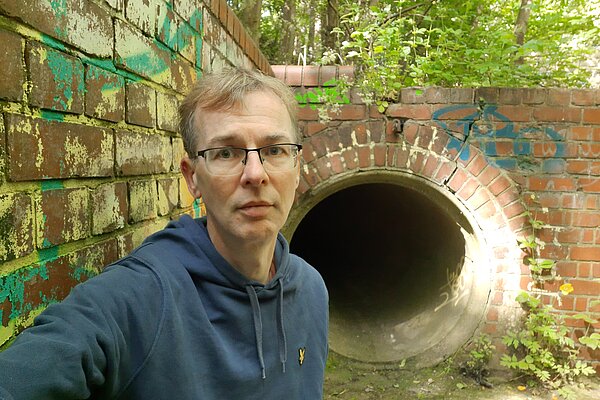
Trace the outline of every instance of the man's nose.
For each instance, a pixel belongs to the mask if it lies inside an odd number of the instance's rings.
[[[258,151],[248,151],[246,158],[244,168],[242,176],[242,184],[253,184],[255,185],[260,184],[268,180],[268,175],[265,170]]]

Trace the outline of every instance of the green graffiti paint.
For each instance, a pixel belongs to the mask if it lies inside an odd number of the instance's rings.
[[[57,121],[61,122],[65,120],[64,119],[65,115],[63,113],[47,110],[41,110],[40,113],[41,117],[46,120],[53,121]]]
[[[52,9],[56,17],[66,17],[67,15],[67,0],[50,0],[49,2]]]
[[[44,264],[50,261],[52,261],[58,258],[58,246],[54,246],[56,247],[52,247],[38,250],[37,253],[39,262],[40,262]]]
[[[40,183],[40,187],[42,192],[49,191],[47,190],[61,189],[64,187],[63,182],[59,180],[42,180]]]
[[[7,275],[0,276],[0,304],[8,300],[11,306],[11,311],[9,315],[9,319],[19,318],[27,314],[34,309],[34,305],[25,301],[25,284],[33,280],[38,279],[48,280],[48,271],[44,262],[39,265],[26,267],[13,272]]]
[[[159,22],[159,36],[161,33],[164,37],[164,41],[167,46],[172,49],[176,49],[175,45],[177,44],[178,32],[172,33],[172,29],[174,22],[169,18],[168,14],[165,14],[161,25]],[[167,8],[172,11],[172,6],[167,2]]]
[[[54,97],[55,102],[59,103],[62,109],[69,109],[73,101],[72,83],[76,73],[73,63],[58,53],[53,51],[48,51],[47,58],[49,67],[54,77],[58,90],[62,92],[61,94]],[[83,77],[80,77],[79,85],[82,86]],[[83,93],[83,88],[81,88],[81,93]],[[80,90],[79,86],[76,90]]]
[[[194,211],[194,217],[196,218],[200,217],[201,214],[200,199],[196,198],[192,203]]]
[[[78,282],[81,282],[97,275],[99,273],[98,272],[85,267],[86,266],[74,266],[69,274],[69,276]]]

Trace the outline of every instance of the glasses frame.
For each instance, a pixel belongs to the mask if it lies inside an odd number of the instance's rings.
[[[225,149],[243,150],[245,153],[244,157],[241,162],[242,165],[246,165],[248,154],[253,151],[257,152],[257,154],[262,165],[264,166],[264,160],[261,154],[261,150],[272,147],[279,146],[296,146],[296,154],[297,155],[293,156],[295,162],[292,168],[296,166],[298,161],[297,160],[299,152],[302,150],[302,145],[295,143],[276,143],[263,146],[256,148],[247,148],[231,146],[223,146],[204,149],[196,152],[196,157],[202,157],[206,163],[206,159],[204,156],[207,151]],[[207,165],[207,168],[211,174],[215,175],[226,176],[233,175],[237,175],[237,173],[231,174],[215,174],[211,172]]]

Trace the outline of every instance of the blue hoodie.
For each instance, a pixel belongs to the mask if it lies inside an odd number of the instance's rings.
[[[216,251],[208,236],[204,219],[197,220],[184,216],[146,240],[140,247],[96,277],[75,287],[63,302],[51,306],[36,318],[34,326],[25,330],[9,348],[0,354],[0,399],[23,400],[54,399],[172,399],[176,400],[321,399],[324,370],[327,354],[328,301],[326,288],[318,272],[301,259],[289,253],[288,242],[279,234],[275,253],[277,273],[266,286],[247,279],[235,269]]]

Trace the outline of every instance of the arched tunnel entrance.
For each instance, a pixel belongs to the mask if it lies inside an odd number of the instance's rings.
[[[476,268],[487,277],[487,265],[475,265],[481,262],[481,247],[474,228],[457,204],[431,185],[414,179],[361,183],[338,188],[310,208],[297,225],[291,240],[291,250],[305,259],[321,272],[330,292],[330,345],[332,350],[346,356],[364,361],[385,362],[413,358],[421,365],[433,365],[454,352],[471,337],[483,315],[489,291],[489,283],[481,285],[481,278],[475,275]]]

